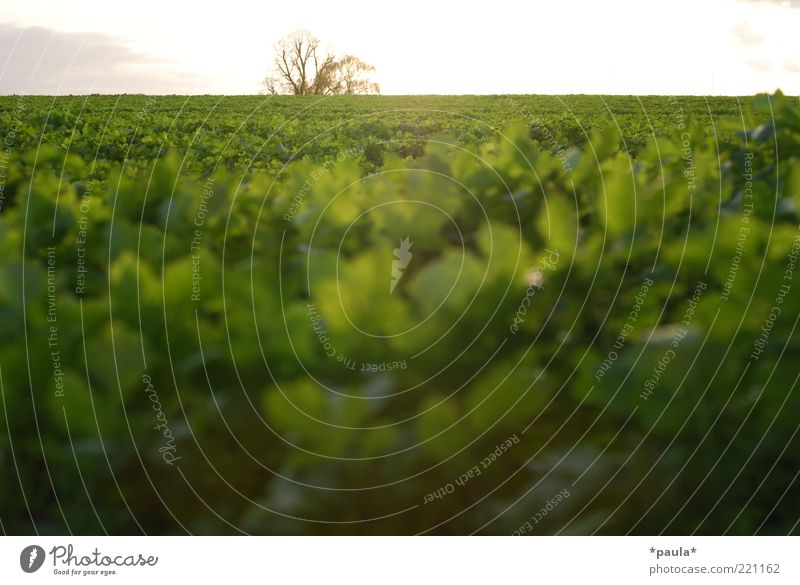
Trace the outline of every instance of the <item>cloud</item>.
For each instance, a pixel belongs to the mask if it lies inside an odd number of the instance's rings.
[[[180,70],[175,64],[131,49],[124,39],[97,33],[66,33],[39,26],[23,27],[12,24],[0,24],[0,55],[6,55],[5,61],[0,56],[0,94],[76,94],[99,93],[196,93],[202,85],[202,78],[196,74]]]
[[[800,72],[800,63],[788,60],[785,60],[780,63],[761,59],[752,59],[745,62],[749,68],[755,71],[760,72],[774,73],[786,75]]]
[[[794,8],[800,8],[800,0],[742,0],[745,2],[750,3],[773,4],[781,6],[789,7]]]
[[[764,43],[767,39],[766,35],[761,34],[751,29],[747,23],[743,21],[733,28],[733,33],[742,45],[749,47],[760,45]]]

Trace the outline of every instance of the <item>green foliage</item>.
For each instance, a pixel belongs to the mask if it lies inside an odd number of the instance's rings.
[[[0,224],[0,369],[2,384],[0,518],[8,532],[73,533],[183,532],[340,533],[488,532],[509,534],[566,486],[575,493],[540,526],[542,532],[784,532],[796,530],[797,411],[795,326],[800,305],[792,259],[798,254],[800,121],[796,102],[778,94],[751,99],[657,98],[524,96],[294,99],[244,97],[218,98],[78,97],[58,99],[47,126],[43,120],[52,99],[30,97],[5,169]],[[478,465],[481,472],[443,498],[426,503],[426,497]],[[0,125],[11,125],[18,98],[0,98]],[[693,116],[676,122],[676,107]]]

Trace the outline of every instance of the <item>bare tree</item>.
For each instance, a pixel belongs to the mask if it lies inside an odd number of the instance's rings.
[[[371,81],[368,77],[368,73],[372,72],[376,69],[353,55],[345,55],[336,62],[336,79],[338,83],[338,93],[347,94],[376,94],[380,93],[378,84]]]
[[[379,93],[379,86],[367,79],[366,74],[375,70],[372,66],[351,55],[346,55],[339,59],[333,54],[322,48],[320,40],[303,30],[298,30],[279,40],[275,45],[275,59],[272,73],[262,81],[266,92],[272,94],[315,95],[369,93]]]

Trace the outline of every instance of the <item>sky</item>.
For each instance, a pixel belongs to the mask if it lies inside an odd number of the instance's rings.
[[[300,27],[311,32],[336,54],[351,53],[374,65],[383,94],[423,94],[574,93],[692,95],[745,95],[782,89],[786,94],[800,95],[800,0],[675,0],[657,3],[640,0],[463,1],[407,0],[400,3],[358,2],[351,0],[253,3],[237,0],[205,4],[144,0],[129,4],[104,0],[5,0],[0,17],[0,93],[59,94],[113,93],[254,94],[262,90],[261,81],[271,70],[274,41]]]

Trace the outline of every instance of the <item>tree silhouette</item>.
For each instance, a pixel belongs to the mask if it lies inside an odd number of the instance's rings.
[[[375,70],[373,66],[352,55],[337,57],[323,48],[320,40],[304,30],[298,30],[280,39],[274,46],[275,56],[272,72],[262,81],[266,92],[275,95],[283,94],[296,95],[369,94],[379,94],[379,85],[370,80],[367,74]]]

